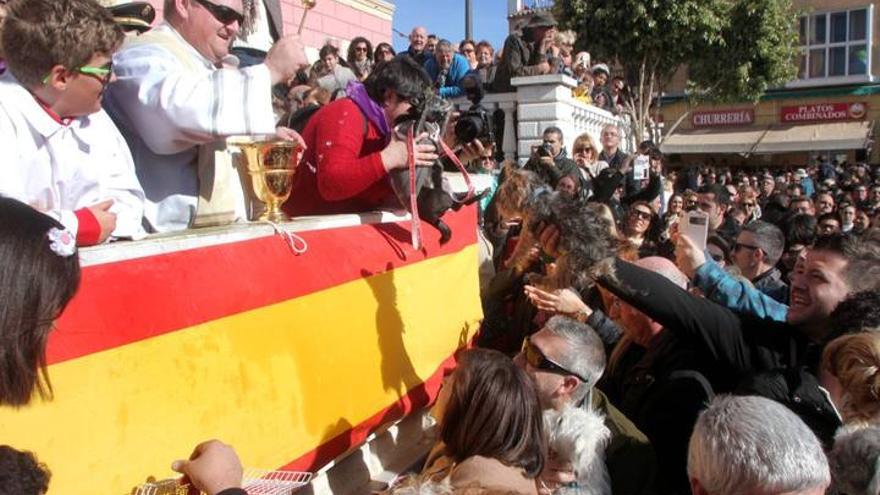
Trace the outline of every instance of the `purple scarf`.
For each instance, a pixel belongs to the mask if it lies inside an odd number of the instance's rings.
[[[357,105],[368,121],[375,125],[378,129],[385,141],[386,145],[390,142],[391,136],[391,130],[386,118],[383,110],[367,93],[363,84],[356,81],[351,81],[346,88],[346,95]]]

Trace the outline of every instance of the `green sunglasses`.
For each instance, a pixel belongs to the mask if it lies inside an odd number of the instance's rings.
[[[112,75],[112,61],[104,66],[100,67],[84,66],[77,68],[76,71],[80,73],[95,77],[97,79],[105,86],[111,81]],[[48,84],[51,75],[47,75],[43,80],[43,84]]]

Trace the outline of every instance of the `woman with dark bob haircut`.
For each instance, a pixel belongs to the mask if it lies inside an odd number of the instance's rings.
[[[51,398],[52,391],[47,372],[45,352],[48,338],[53,322],[61,313],[78,288],[80,277],[80,265],[75,250],[75,239],[59,222],[16,200],[0,197],[0,343],[0,406],[22,406],[28,404],[36,391],[44,399]]]
[[[437,407],[441,416],[440,427],[440,443],[429,458],[421,478],[438,481],[448,477],[453,488],[476,487],[514,493],[537,494],[535,479],[542,471],[546,450],[541,409],[533,383],[526,373],[515,365],[512,360],[498,351],[483,349],[474,349],[463,354],[458,366],[440,393]]]

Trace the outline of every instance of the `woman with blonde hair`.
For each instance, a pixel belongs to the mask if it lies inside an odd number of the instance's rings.
[[[880,328],[871,331],[846,335],[839,337],[828,344],[823,353],[820,375],[821,383],[829,392],[832,401],[840,413],[845,424],[857,422],[877,422],[880,418]]]
[[[585,180],[592,182],[599,174],[603,170],[608,167],[607,162],[598,160],[600,151],[592,137],[589,133],[583,133],[574,140],[572,147],[572,157]]]

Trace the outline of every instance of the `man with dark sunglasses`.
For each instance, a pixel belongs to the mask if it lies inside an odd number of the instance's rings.
[[[772,224],[759,220],[750,223],[743,227],[738,236],[731,254],[734,264],[739,268],[741,275],[749,280],[757,289],[783,304],[788,302],[788,286],[782,278],[781,272],[776,266],[783,253],[785,245],[784,235],[780,229]]]
[[[612,432],[611,440],[605,450],[605,461],[611,480],[612,493],[627,495],[653,493],[656,464],[654,453],[647,439],[632,422],[610,403],[603,393],[594,387],[604,371],[606,361],[603,343],[594,329],[568,317],[558,315],[550,318],[542,329],[527,339],[515,360],[535,381],[540,401],[544,409],[554,409],[563,413],[571,407],[582,408],[601,413],[604,417],[605,424]],[[560,464],[556,459],[548,459],[541,479],[547,485],[553,487],[577,482],[573,466]],[[640,466],[635,471],[631,466]]]
[[[165,21],[146,34],[129,40],[113,60],[117,81],[108,87],[105,105],[127,138],[147,197],[145,216],[152,230],[159,232],[180,230],[195,226],[218,225],[246,219],[247,214],[242,185],[225,149],[226,137],[236,135],[276,134],[275,117],[272,105],[272,85],[291,79],[301,64],[307,63],[302,43],[297,37],[284,37],[272,45],[263,63],[239,69],[235,57],[230,57],[230,46],[246,22],[242,0],[165,0]],[[301,139],[289,129],[284,135],[291,139]]]

